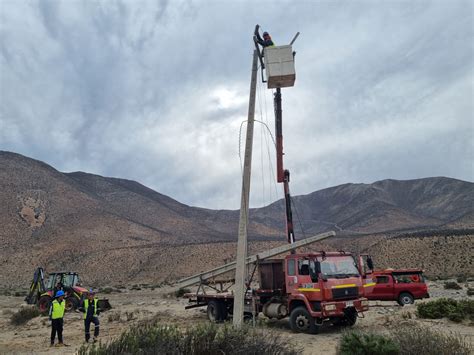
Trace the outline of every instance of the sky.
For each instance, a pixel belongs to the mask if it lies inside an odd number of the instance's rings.
[[[292,47],[295,51],[296,81],[294,87],[282,89],[283,107],[284,166],[291,171],[291,193],[299,195],[346,183],[370,183],[385,179],[412,179],[436,176],[445,176],[468,181],[474,181],[474,109],[473,104],[474,6],[472,1],[449,0],[259,1],[150,1],[146,0],[60,1],[0,0],[0,150],[11,151],[44,161],[62,172],[82,171],[107,176],[135,180],[185,204],[214,209],[239,209],[241,181],[253,48],[252,34],[256,23],[269,32],[277,45],[288,44],[298,30],[300,35]],[[259,81],[257,88],[251,194],[251,207],[261,207],[283,197],[283,187],[276,182],[272,91]]]

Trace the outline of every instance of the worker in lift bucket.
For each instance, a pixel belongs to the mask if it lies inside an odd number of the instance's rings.
[[[95,292],[91,289],[87,292],[87,297],[83,301],[79,309],[81,311],[84,313],[85,340],[85,341],[89,343],[90,337],[90,327],[91,323],[94,323],[94,333],[93,342],[95,343],[99,335],[99,320],[98,315],[99,317],[100,310],[98,306],[98,300],[95,296]]]
[[[64,317],[66,301],[64,299],[65,294],[63,290],[59,290],[56,294],[54,299],[51,304],[49,314],[49,318],[51,321],[51,342],[50,346],[54,346],[55,337],[57,332],[58,338],[58,342],[57,346],[68,346],[63,343],[63,335],[62,337],[63,329],[63,317]]]
[[[263,48],[267,47],[271,47],[275,45],[274,44],[269,33],[267,32],[263,32],[263,40],[259,33],[259,29],[260,27],[258,24],[255,29],[255,36],[258,44],[259,43]]]

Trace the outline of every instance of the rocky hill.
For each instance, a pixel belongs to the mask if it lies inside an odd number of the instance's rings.
[[[228,250],[229,242],[235,241],[238,222],[238,211],[222,210],[218,211],[188,206],[133,181],[99,176],[81,172],[61,173],[45,163],[13,153],[0,151],[0,241],[3,246],[0,251],[0,285],[23,283],[29,279],[35,267],[42,264],[47,270],[57,269],[96,270],[91,278],[108,282],[133,279],[139,275],[144,278],[160,274],[160,278],[167,277],[177,268],[193,271],[232,257],[232,248]],[[341,235],[354,235],[393,230],[413,230],[427,228],[470,228],[474,226],[474,194],[473,183],[447,178],[429,178],[407,181],[385,180],[370,184],[347,184],[292,198],[298,238],[333,229]],[[284,241],[284,203],[280,200],[264,208],[250,210],[249,238],[262,248],[272,241]],[[187,265],[184,269],[181,258],[202,266]],[[182,249],[183,254],[175,254]],[[174,262],[171,255],[178,259]]]
[[[314,192],[307,195],[294,197],[293,202],[303,230],[307,234],[312,234],[329,229],[350,234],[429,228],[438,228],[444,225],[451,225],[460,228],[470,228],[474,226],[474,183],[467,182],[449,178],[437,177],[403,181],[393,180],[385,180],[376,182],[372,184],[346,184]],[[281,200],[269,206],[255,211],[256,220],[270,225],[283,227],[279,214],[284,213],[284,206]],[[300,223],[295,223],[298,228]]]

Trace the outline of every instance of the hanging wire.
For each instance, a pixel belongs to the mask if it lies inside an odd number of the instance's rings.
[[[269,190],[270,192],[270,201],[276,200],[276,199],[278,195],[277,189],[277,185],[275,179],[276,174],[274,173],[271,155],[268,142],[268,138],[269,137],[265,136],[265,140],[266,142],[268,159],[269,163],[268,167],[270,172],[269,175],[269,179],[270,186],[272,186]],[[265,122],[268,126],[268,120],[267,99],[267,95],[263,94],[264,99],[265,117]],[[275,197],[272,196],[272,187],[275,189]]]
[[[268,168],[269,172],[268,176],[269,180],[269,200],[272,201],[277,198],[278,194],[277,189],[277,184],[275,180],[275,176],[276,176],[275,172],[273,168],[272,160],[272,156],[270,148],[270,145],[268,141],[268,137],[266,134],[264,137],[267,150],[268,160]],[[265,119],[263,119],[263,114],[261,114],[261,118],[265,123],[267,129],[271,136],[275,147],[276,152],[276,145],[270,129],[268,127],[268,120],[267,97],[265,93],[267,92],[263,84],[260,88],[264,99]],[[272,186],[275,192],[274,198],[272,192],[273,193]]]
[[[263,144],[263,139],[265,139],[265,144],[268,157],[269,177],[270,181],[269,190],[269,194],[270,202],[272,199],[272,191],[271,184],[272,181],[275,189],[275,197],[278,196],[276,184],[274,177],[276,176],[273,169],[270,145],[267,133],[270,135],[271,140],[273,143],[273,150],[276,151],[276,142],[271,130],[268,125],[268,113],[266,97],[265,93],[266,91],[260,81],[257,81],[258,90],[257,91],[258,113],[261,118],[253,121],[262,124],[260,132],[263,137],[260,141],[260,159],[262,179],[262,203],[264,207],[266,204],[265,194],[266,188],[265,180],[264,157],[263,153],[264,149]],[[239,133],[239,147],[238,147],[241,175],[243,175],[242,148],[242,130],[244,123],[248,123],[248,119],[241,122]],[[264,105],[262,105],[262,95],[264,99]],[[264,119],[263,112],[265,109],[265,117]]]
[[[241,123],[239,131],[239,145],[238,149],[240,164],[241,170],[243,173],[243,168],[241,152],[241,148],[242,144],[241,145],[242,133],[242,129],[243,125],[247,123],[248,121],[249,120],[245,120],[241,122]],[[276,150],[276,142],[272,133],[270,129],[266,123],[259,120],[255,120],[253,121],[262,124],[267,130],[268,134],[269,134],[275,148]]]
[[[297,207],[297,204],[295,204],[295,201],[291,195],[290,193],[290,195],[291,203],[296,214],[298,222],[300,226],[301,232],[303,236],[303,239],[306,239],[306,235],[302,224],[302,220],[299,215]]]
[[[243,120],[245,121],[242,121],[240,126],[239,133],[239,137],[238,146],[239,144],[238,150],[239,160],[240,162],[241,174],[243,177],[243,167],[241,153],[241,149],[242,143],[241,145],[242,133],[242,128],[244,124],[248,122],[248,120]]]
[[[270,173],[270,177],[275,193],[275,198],[274,198],[276,201],[278,194],[278,190],[276,180],[275,181],[276,174],[273,168],[273,164],[270,163],[269,166]],[[265,100],[265,112],[267,127],[268,125],[268,112],[267,107],[266,96],[264,96]],[[267,150],[268,158],[270,162],[272,161],[271,157],[271,153],[267,142]],[[275,147],[275,152],[276,150],[276,145],[275,140],[272,135],[272,137]],[[272,92],[272,96],[273,98],[274,91],[273,89]]]

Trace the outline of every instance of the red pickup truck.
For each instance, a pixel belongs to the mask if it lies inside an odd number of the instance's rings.
[[[365,296],[370,300],[392,300],[396,301],[402,306],[409,304],[413,304],[415,299],[429,298],[428,287],[423,276],[423,270],[419,269],[387,269],[383,270],[374,270],[371,276],[376,283],[372,291]]]

